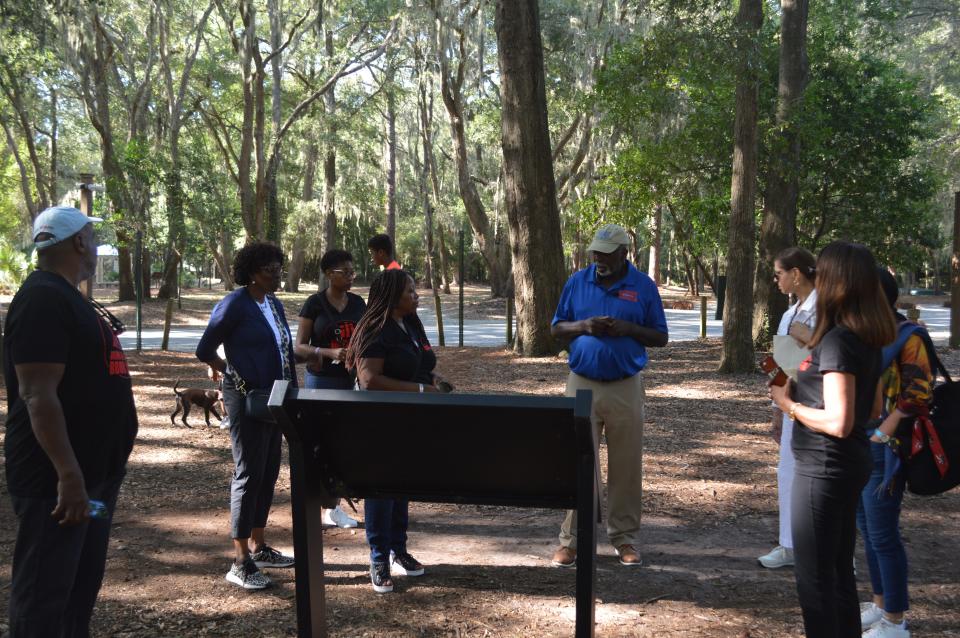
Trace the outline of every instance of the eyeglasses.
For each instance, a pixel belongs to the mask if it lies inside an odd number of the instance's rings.
[[[355,270],[339,269],[331,269],[330,272],[338,274],[347,278],[355,278],[357,274]]]
[[[283,270],[281,265],[277,264],[278,265],[270,265],[262,267],[260,271],[269,274],[283,274]]]
[[[93,299],[89,299],[88,301],[100,317],[108,323],[113,333],[118,336],[125,331],[125,327],[121,320],[120,320],[106,309],[106,308]]]

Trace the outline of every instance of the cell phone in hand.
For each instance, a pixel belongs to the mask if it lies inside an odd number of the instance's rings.
[[[786,385],[788,378],[777,363],[772,356],[768,355],[760,363],[761,368],[768,376],[769,380],[768,384],[772,386],[782,386]]]

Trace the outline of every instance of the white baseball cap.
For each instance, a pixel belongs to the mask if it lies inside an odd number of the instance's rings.
[[[591,252],[598,252],[606,254],[615,252],[620,246],[630,246],[630,239],[623,227],[615,224],[607,224],[598,230],[587,250]]]
[[[39,214],[33,224],[33,238],[36,249],[41,249],[54,245],[74,235],[90,223],[103,222],[101,218],[84,215],[81,211],[73,207],[63,206],[57,206],[48,208]],[[52,237],[38,241],[37,237],[45,233]]]

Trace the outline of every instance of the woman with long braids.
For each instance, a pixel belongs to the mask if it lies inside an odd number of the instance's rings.
[[[436,358],[417,313],[418,298],[413,277],[403,270],[386,270],[379,274],[371,284],[366,311],[357,325],[347,353],[347,367],[356,369],[360,388],[364,390],[411,392],[441,392],[437,385],[443,380],[435,372]],[[371,582],[377,594],[393,591],[391,573],[410,576],[421,576],[425,569],[407,550],[408,501],[404,499],[365,499],[364,506],[366,536],[371,549]]]
[[[810,344],[812,353],[800,365],[794,393],[785,386],[771,386],[771,398],[796,424],[791,444],[795,459],[795,472],[792,490],[792,539],[794,543],[795,575],[806,635],[810,638],[842,638],[861,635],[860,613],[853,566],[857,506],[873,467],[866,426],[874,410],[874,400],[881,371],[881,349],[894,340],[896,332],[892,310],[882,292],[873,255],[862,245],[838,241],[825,246],[816,263],[817,323]]]

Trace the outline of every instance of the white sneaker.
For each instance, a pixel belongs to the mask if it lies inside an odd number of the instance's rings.
[[[906,627],[906,621],[896,625],[885,618],[880,618],[882,619],[869,630],[862,634],[862,638],[910,638],[910,632]]]
[[[794,554],[793,549],[784,547],[779,545],[767,554],[757,558],[759,562],[764,568],[773,569],[790,566],[794,566]]]
[[[865,631],[871,628],[882,620],[882,609],[872,602],[860,603],[860,614],[862,631]]]
[[[339,505],[332,509],[324,509],[322,516],[322,525],[331,526],[342,528],[354,528],[358,527],[358,522],[343,511]]]
[[[230,419],[229,415],[226,415],[221,421],[219,425],[220,430],[221,429],[229,429],[230,427]]]

